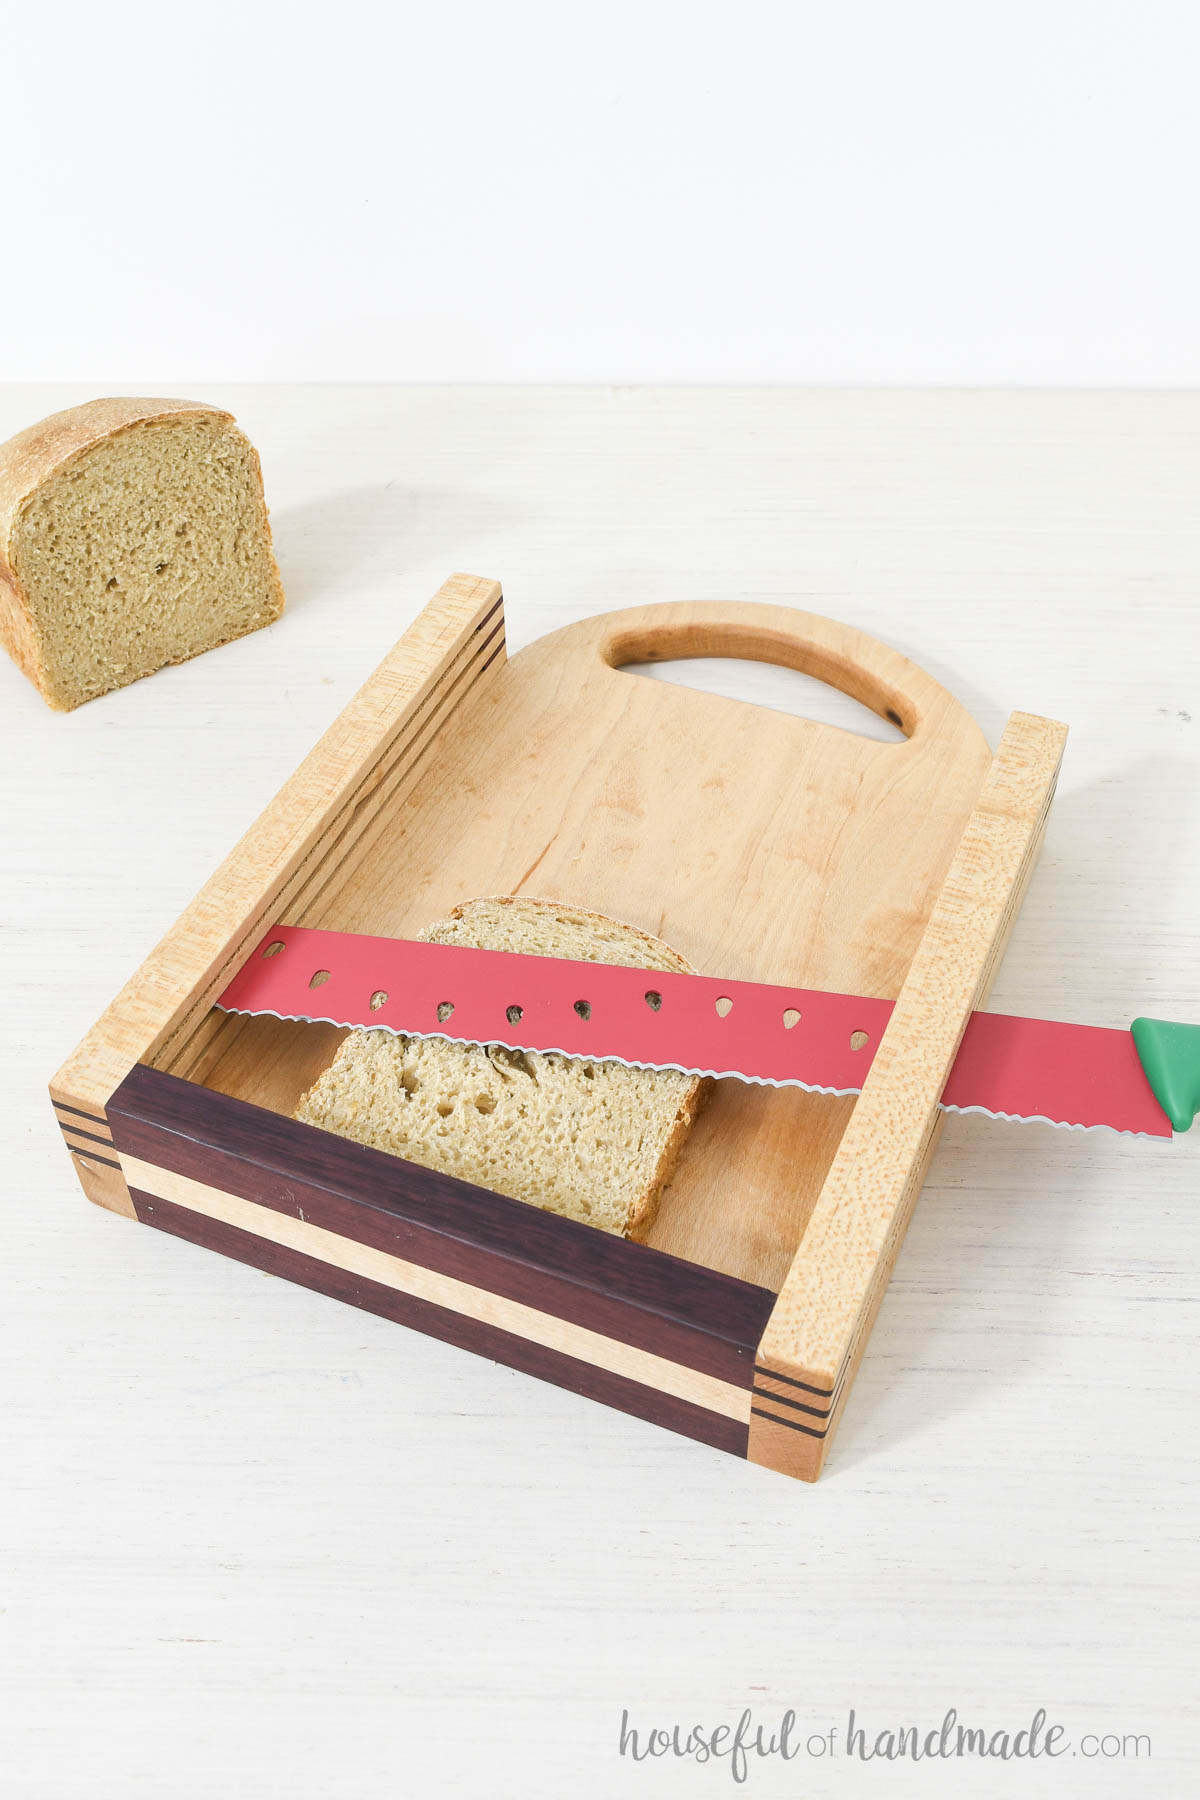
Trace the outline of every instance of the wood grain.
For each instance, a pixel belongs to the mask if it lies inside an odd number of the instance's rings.
[[[123,1154],[121,1164],[132,1194],[160,1199],[221,1224],[428,1303],[537,1346],[563,1354],[639,1384],[744,1422],[749,1414],[749,1395],[745,1386],[735,1385],[566,1319],[381,1250],[354,1237],[335,1232],[282,1209],[265,1207],[209,1185]]]
[[[424,749],[457,702],[457,679],[464,668],[490,669],[503,655],[502,600],[498,584],[469,577],[451,577],[119,994],[51,1082],[53,1102],[102,1117],[109,1096],[135,1063],[163,1054],[186,1060],[191,1039],[208,1025],[212,1002],[267,920],[330,861],[337,862],[378,785],[391,778],[394,764],[416,740]],[[79,1168],[86,1192],[101,1205],[112,1206],[113,1183],[89,1183],[85,1166]]]
[[[672,1371],[649,1366],[617,1346],[594,1346],[584,1337],[547,1322],[544,1342],[526,1317],[496,1308],[497,1317],[482,1317],[468,1305],[444,1304],[409,1287],[409,1271],[345,1241],[343,1261],[330,1257],[318,1234],[303,1234],[299,1245],[286,1241],[277,1216],[268,1222],[275,1235],[259,1231],[261,1209],[232,1210],[240,1225],[225,1217],[226,1204],[214,1194],[210,1211],[196,1207],[192,1194],[184,1206],[134,1187],[133,1192],[139,1221],[421,1332],[715,1448],[745,1457],[748,1397],[741,1390],[702,1383],[683,1370],[677,1373],[682,1392],[671,1391]],[[431,1293],[456,1302],[463,1297],[443,1284],[429,1282]],[[319,1254],[306,1253],[315,1236]],[[474,1303],[489,1310],[483,1297]],[[511,1331],[500,1320],[518,1326]]]
[[[533,1310],[588,1338],[624,1343],[634,1355],[696,1372],[699,1378],[744,1391],[751,1387],[755,1350],[774,1301],[770,1292],[340,1138],[148,1068],[137,1067],[109,1102],[115,1141],[124,1166],[140,1171],[133,1184],[177,1204],[206,1209],[214,1192],[225,1196],[226,1222],[310,1251],[318,1240],[342,1267],[356,1244],[371,1256],[427,1270],[437,1279],[509,1307],[513,1318]],[[272,1211],[319,1235],[308,1244],[276,1237],[293,1226],[265,1218]],[[483,1299],[455,1309],[478,1311]]]
[[[592,907],[663,937],[703,972],[895,998],[991,756],[967,712],[907,658],[845,625],[794,609],[745,603],[637,608],[579,622],[524,649],[457,712],[420,784],[379,802],[352,858],[284,922],[386,935],[410,935],[470,894],[523,893]],[[690,1137],[648,1240],[659,1249],[768,1288],[784,1280],[853,1102],[724,1082]],[[908,738],[893,743],[632,675],[621,665],[683,656],[755,659],[813,673],[902,724]],[[288,1114],[331,1055],[338,1034],[264,1018],[234,1023],[202,1071],[209,1085]]]
[[[395,1246],[371,1241],[375,1217],[357,1186],[359,1147],[328,1138],[314,1153],[288,1116],[339,1040],[336,1030],[213,1013],[211,999],[268,920],[405,936],[470,894],[527,892],[604,911],[666,938],[704,972],[892,998],[899,991],[975,797],[989,753],[967,712],[907,659],[851,628],[812,614],[758,605],[648,607],[582,621],[504,662],[502,605],[496,583],[453,577],[269,810],[86,1042],[53,1092],[60,1105],[91,1110],[137,1040],[142,1048],[117,1097],[124,1155],[156,1169],[165,1132],[169,1180],[222,1199],[224,1226],[247,1230],[245,1209],[304,1191],[306,1158],[325,1158],[322,1243],[358,1244],[364,1257],[394,1256]],[[769,1294],[786,1283],[773,1317],[785,1316],[796,1268],[811,1254],[809,1215],[842,1143],[853,1101],[725,1081],[687,1144],[648,1242],[666,1258],[666,1287],[686,1273],[745,1285],[764,1319]],[[625,665],[716,655],[790,666],[842,689],[904,732],[891,743],[644,680]],[[550,1231],[535,1278],[573,1331],[598,1304],[640,1355],[658,1355],[637,1333],[684,1335],[669,1309],[638,1313],[636,1260],[618,1255],[598,1292],[558,1288],[555,1259],[571,1260],[570,1239]],[[454,1192],[455,1256],[471,1265],[472,1292],[520,1309],[505,1232],[519,1245],[543,1228],[509,1210],[500,1237]],[[795,1443],[823,1441],[846,1394],[844,1349],[826,1409],[757,1392],[758,1459],[797,1473]],[[765,1372],[811,1378],[810,1365],[766,1344],[758,1352]],[[935,1138],[932,1115],[918,1156],[896,1138],[915,1193]],[[877,1295],[896,1249],[889,1239],[868,1253]],[[111,1204],[115,1171],[105,1163],[97,1198]],[[428,1178],[400,1164],[411,1191],[428,1193]],[[248,1233],[278,1239],[294,1228],[276,1221]],[[91,1162],[78,1135],[67,1140],[85,1176]],[[748,1385],[753,1339],[735,1348]],[[158,963],[171,972],[172,1009]],[[857,1344],[870,1320],[860,1308]]]
[[[757,1382],[749,1449],[750,1459],[810,1479],[818,1475],[944,1121],[937,1103],[971,1012],[985,1001],[1041,842],[1065,744],[1066,728],[1057,722],[1018,713],[1011,718],[971,816],[792,1268],[781,1290],[758,1353],[767,1380]],[[831,1395],[821,1434],[799,1427],[779,1398],[793,1381]]]

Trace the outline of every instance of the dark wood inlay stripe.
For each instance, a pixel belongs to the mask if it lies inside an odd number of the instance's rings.
[[[121,1165],[117,1160],[101,1155],[90,1148],[78,1148],[67,1139],[67,1146],[73,1154],[87,1160],[97,1162],[120,1172]]]
[[[802,1424],[797,1421],[779,1416],[757,1405],[752,1405],[751,1412],[776,1424],[820,1440],[827,1436],[829,1427],[824,1430],[817,1430]]]
[[[64,1121],[60,1121],[60,1127],[65,1135],[69,1133],[76,1138],[111,1149],[113,1148],[113,1141],[111,1136],[101,1136],[85,1131],[71,1123]]]
[[[472,641],[488,621],[480,625],[438,677],[434,686],[419,702],[405,729],[394,734],[347,800],[345,811],[349,823],[328,838],[314,867],[282,896],[276,916],[297,922],[330,884],[342,875],[347,857],[359,854],[368,831],[360,816],[361,802],[369,792],[376,810],[414,772],[437,738],[448,718],[473,692],[495,659],[505,651],[504,622],[502,617],[487,638],[478,643]],[[484,653],[498,632],[500,641],[491,656]],[[490,620],[503,605],[500,601],[487,616]]]
[[[413,774],[431,750],[451,712],[460,707],[479,686],[492,663],[505,651],[503,636],[494,655],[484,658],[486,644],[473,647],[468,656],[459,658],[439,681],[435,690],[420,704],[407,732],[396,736],[346,804],[350,824],[329,840],[316,864],[297,887],[289,890],[276,915],[302,923],[330,885],[344,878],[347,860],[362,855],[371,832],[358,818],[360,803],[369,785],[376,814]]]
[[[66,1112],[87,1120],[97,1125],[106,1126],[106,1120],[99,1116],[62,1102],[51,1101],[57,1112]]]
[[[837,1411],[848,1383],[849,1363],[844,1361],[832,1390],[820,1390],[794,1379],[776,1373],[756,1364],[756,1381],[754,1391],[758,1397],[785,1408],[808,1412],[817,1416],[831,1419]],[[797,1398],[801,1393],[827,1403],[823,1405],[811,1406]],[[788,1384],[792,1391],[788,1393],[781,1392],[774,1386],[776,1382]]]
[[[486,636],[482,637],[481,643],[472,647],[471,655],[477,657],[498,638],[504,643],[505,624],[503,619],[499,619]],[[496,615],[495,607],[486,620],[482,622],[473,635],[478,636],[484,632],[489,622]]]
[[[523,1304],[745,1389],[752,1388],[755,1351],[775,1300],[770,1291],[495,1194],[158,1071],[138,1066],[118,1089],[108,1107],[116,1144],[126,1154]]]
[[[826,1409],[814,1407],[794,1399],[756,1385],[752,1391],[755,1398],[769,1401],[773,1404],[791,1409],[819,1419],[828,1419],[834,1410],[832,1406]]]
[[[494,659],[497,651],[503,651],[506,645],[504,621],[501,619],[479,643],[470,645],[469,661],[464,665],[464,669],[474,669],[482,660],[491,645],[495,644],[496,648],[486,658],[480,666],[487,667]],[[461,679],[461,672],[456,678],[456,682]],[[477,628],[477,632],[483,630],[482,626]]]
[[[361,801],[370,792],[376,810],[384,803],[387,793],[410,774],[430,748],[446,718],[483,678],[495,655],[485,658],[486,645],[500,632],[498,654],[504,650],[503,598],[499,599],[466,639],[417,705],[404,730],[398,730],[388,739],[379,759],[366,772],[345,803],[344,814],[350,823],[327,838],[313,864],[297,882],[289,882],[279,897],[277,917],[308,907],[339,873],[345,858],[360,851],[364,834]],[[177,1062],[186,1055],[198,1032],[203,1032],[209,1014],[206,1007],[185,1020],[158,1049],[160,1058]],[[474,640],[498,611],[502,615],[487,639],[478,643]],[[253,935],[246,943],[242,954],[249,954],[258,938]]]
[[[473,635],[477,635],[484,630],[487,626],[503,609],[504,601],[501,595],[476,626]]]
[[[781,1373],[771,1368],[756,1363],[755,1371],[758,1376],[799,1388],[820,1398],[832,1398],[842,1381],[844,1370],[840,1371],[832,1389],[823,1389]]]
[[[678,1398],[467,1316],[393,1289],[135,1189],[131,1191],[138,1218],[149,1225],[517,1369],[742,1458],[747,1450],[748,1424]]]

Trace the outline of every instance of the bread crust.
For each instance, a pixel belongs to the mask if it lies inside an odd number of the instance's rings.
[[[56,710],[62,710],[56,706],[48,676],[38,655],[38,641],[28,609],[24,606],[23,597],[5,559],[0,560],[0,642],[17,665]]]
[[[445,917],[445,921],[460,919],[473,907],[485,904],[540,911],[565,912],[585,921],[606,925],[616,925],[656,952],[671,960],[680,973],[696,973],[694,966],[671,945],[625,920],[571,903],[523,895],[485,895],[473,897],[450,908]]]
[[[105,397],[54,413],[0,445],[0,642],[54,710],[70,710],[55,693],[52,680],[42,661],[38,634],[28,600],[12,565],[12,539],[22,508],[42,484],[98,444],[144,424],[187,416],[213,418],[237,427],[233,414],[204,403],[168,398]],[[270,545],[270,528],[258,452],[239,430],[249,447]],[[275,568],[278,603],[272,616],[277,618],[285,605],[282,583]]]
[[[696,1077],[690,1090],[679,1110],[674,1130],[664,1150],[659,1166],[657,1182],[642,1197],[631,1216],[625,1235],[634,1241],[644,1242],[656,1219],[663,1193],[673,1176],[685,1141],[697,1116],[706,1104],[713,1090],[714,1083],[710,1077]]]
[[[639,1197],[630,1216],[624,1235],[635,1241],[644,1241],[655,1221],[663,1192],[673,1176],[684,1143],[695,1119],[710,1097],[714,1086],[712,1078],[697,1076],[681,1103],[674,1129],[660,1160],[655,1183]],[[695,967],[671,945],[625,920],[569,903],[522,895],[493,895],[474,897],[451,908],[445,916],[447,920],[459,919],[482,901],[499,906],[512,906],[528,910],[565,912],[581,919],[604,925],[618,925],[639,941],[673,962],[680,973],[696,973]]]

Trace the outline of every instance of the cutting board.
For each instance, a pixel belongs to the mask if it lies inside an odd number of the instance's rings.
[[[498,586],[459,576],[446,586],[229,862],[55,1084],[56,1099],[114,1139],[113,1165],[158,1168],[165,1120],[179,1119],[172,1193],[148,1196],[178,1229],[202,1141],[219,1160],[270,1140],[275,1169],[298,1143],[316,1160],[379,1156],[290,1121],[298,1097],[329,1061],[342,1034],[331,1027],[215,1014],[210,1001],[261,929],[274,922],[406,937],[475,894],[522,894],[596,909],[662,937],[703,973],[902,1000],[925,946],[920,992],[898,1007],[871,1079],[895,1105],[909,1090],[903,1036],[932,1005],[938,1028],[915,1062],[916,1138],[887,1126],[900,1186],[865,1196],[886,1222],[819,1218],[857,1102],[723,1081],[692,1133],[646,1245],[578,1246],[602,1234],[539,1214],[535,1261],[547,1270],[606,1256],[601,1283],[641,1293],[687,1287],[698,1330],[707,1310],[745,1340],[717,1379],[758,1380],[758,1427],[738,1398],[738,1439],[764,1437],[757,1459],[815,1474],[894,1253],[936,1132],[936,1066],[984,994],[1040,836],[1061,748],[1061,728],[1017,714],[996,760],[968,712],[906,657],[852,628],[807,612],[749,602],[646,606],[585,619],[506,657]],[[648,677],[637,666],[702,656],[782,664],[834,685],[898,727],[894,743]],[[817,1356],[794,1278],[813,1224],[834,1248],[821,1267],[838,1287],[838,1258],[850,1254],[858,1301],[821,1312],[832,1348]],[[506,1242],[532,1230],[531,1209],[488,1195]],[[254,1239],[259,1213],[216,1218],[208,1200],[205,1242],[219,1225]],[[409,1181],[408,1205],[429,1175],[383,1157]],[[942,993],[947,929],[960,979]],[[982,881],[988,916],[962,886]],[[360,1159],[350,1186],[372,1191]],[[773,1451],[769,1438],[808,1439]]]

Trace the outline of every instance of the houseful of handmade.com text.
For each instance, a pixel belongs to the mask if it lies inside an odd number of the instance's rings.
[[[863,1762],[981,1759],[1009,1762],[1048,1760],[1069,1756],[1108,1760],[1150,1758],[1152,1745],[1147,1734],[1087,1733],[1073,1740],[1064,1725],[1049,1723],[1046,1709],[1038,1708],[1029,1722],[1015,1729],[962,1722],[955,1708],[948,1709],[940,1724],[929,1729],[915,1725],[877,1728],[862,1721],[852,1707],[844,1731],[836,1725],[820,1732],[807,1731],[790,1708],[773,1725],[758,1721],[748,1708],[734,1724],[644,1727],[634,1724],[627,1708],[622,1711],[619,1742],[620,1757],[638,1762],[667,1758],[704,1763],[727,1760],[734,1782],[743,1783],[756,1761],[845,1758]]]

